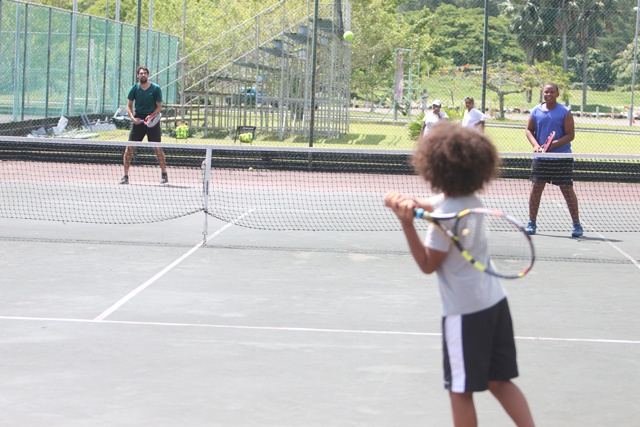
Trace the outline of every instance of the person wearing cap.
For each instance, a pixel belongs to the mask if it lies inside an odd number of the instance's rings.
[[[420,137],[423,137],[434,124],[443,119],[448,120],[449,116],[443,111],[441,111],[442,103],[440,100],[434,100],[432,104],[432,110],[426,113],[424,117],[423,125],[420,133]]]
[[[466,110],[462,122],[462,127],[472,127],[477,129],[483,131],[485,123],[488,118],[487,116],[474,107],[474,98],[470,97],[466,97],[464,101]]]

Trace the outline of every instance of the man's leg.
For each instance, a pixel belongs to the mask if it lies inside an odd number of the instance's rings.
[[[533,182],[529,198],[529,220],[536,221],[543,191],[546,185],[546,182]]]
[[[129,171],[132,160],[134,150],[134,146],[127,146],[124,153],[123,157],[124,175],[119,183],[124,184],[129,184]],[[145,133],[144,129],[144,125],[140,125],[132,124],[128,138],[128,141],[142,141]]]
[[[155,152],[158,159],[159,164],[163,173],[166,173],[166,157],[162,149],[160,148],[155,148]]]
[[[166,158],[165,154],[161,148],[154,148],[159,164],[161,168],[161,183],[167,183],[168,179],[166,165]],[[158,124],[152,128],[148,129],[147,134],[147,138],[149,142],[161,142],[161,128],[160,124]]]
[[[578,200],[572,184],[568,185],[558,185],[564,197],[573,222],[575,224],[580,222],[579,217],[579,213]]]
[[[133,155],[134,147],[130,146],[126,146],[123,157],[124,175],[128,176],[130,165],[131,164]]]

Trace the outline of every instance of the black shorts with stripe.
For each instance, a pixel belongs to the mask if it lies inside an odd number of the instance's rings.
[[[494,306],[476,313],[461,315],[444,316],[442,320],[444,376],[445,388],[456,393],[486,391],[490,380],[507,381],[518,376],[515,343],[511,317],[507,299],[505,298]]]
[[[556,185],[573,185],[574,158],[558,158],[548,159],[534,158],[532,161],[532,167],[530,181],[535,182],[545,182]]]

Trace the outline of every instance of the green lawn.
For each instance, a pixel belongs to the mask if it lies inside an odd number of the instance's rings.
[[[412,149],[415,143],[408,135],[408,130],[406,122],[397,124],[376,122],[352,121],[349,129],[349,133],[338,138],[329,140],[317,136],[314,143],[314,147],[389,149]],[[630,134],[620,132],[613,133],[616,127],[598,130],[594,125],[577,126],[576,138],[572,145],[574,152],[588,154],[640,154],[640,133]],[[501,152],[530,152],[530,145],[526,139],[524,131],[524,122],[490,122],[486,129],[486,133],[493,141]],[[308,141],[300,137],[292,137],[282,141],[272,138],[266,138],[258,134],[257,138],[253,141],[252,146],[279,146],[304,147],[308,145]],[[193,144],[233,144],[233,140],[229,138],[203,138],[200,134],[180,141],[165,134],[162,138],[164,142],[181,142]],[[127,140],[128,130],[114,130],[116,131],[100,132],[99,140]],[[504,123],[520,127],[498,127]],[[629,131],[629,127],[620,126],[620,130]]]
[[[640,154],[640,133],[633,135],[617,133],[610,133],[586,131],[581,131],[579,127],[576,131],[576,137],[572,144],[572,151],[576,153],[591,154]],[[524,129],[501,128],[488,126],[486,130],[487,135],[492,139],[500,151],[505,152],[530,152],[532,148],[526,139]]]
[[[468,96],[475,97],[477,107],[481,98],[481,87],[478,79],[466,78],[456,79],[440,76],[435,76],[426,79],[426,86],[430,101],[437,98],[444,100],[445,104],[460,106],[464,98]],[[600,106],[600,111],[608,114],[613,106],[618,111],[631,105],[631,92],[616,88],[611,91],[595,91],[590,88],[587,92],[587,106],[586,111],[595,111],[595,106]],[[526,102],[525,92],[505,95],[505,108],[511,108],[519,107],[530,109],[540,101],[540,93],[534,90],[532,102]],[[582,89],[568,89],[569,100],[573,111],[579,110],[582,102]],[[485,96],[487,107],[497,108],[499,100],[496,93],[487,89]],[[637,92],[634,101],[635,107],[640,107],[640,100]]]

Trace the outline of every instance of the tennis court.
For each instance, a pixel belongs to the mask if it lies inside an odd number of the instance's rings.
[[[377,191],[356,192],[364,197],[353,199],[354,188],[336,183],[334,190],[324,188],[317,193],[345,196],[338,211],[315,212],[329,222],[340,222],[345,213],[360,217],[341,231],[270,230],[240,226],[242,205],[214,213],[235,216],[237,222],[198,212],[165,221],[137,224],[99,224],[0,217],[0,262],[2,266],[0,320],[2,350],[0,406],[4,424],[26,426],[436,426],[451,425],[448,395],[442,387],[440,304],[435,277],[422,275],[414,265],[400,230],[357,230],[370,214],[374,222],[383,210]],[[538,426],[633,426],[640,415],[635,396],[640,390],[640,322],[636,313],[640,300],[640,243],[636,232],[591,230],[581,239],[570,238],[568,225],[563,232],[540,229],[534,240],[538,260],[525,279],[505,282],[515,323],[520,369],[517,383],[526,394]],[[70,214],[96,203],[94,185],[109,194],[142,194],[151,190],[191,194],[193,187],[170,170],[170,188],[140,178],[140,184],[123,188],[95,180],[59,180],[56,191],[91,195],[66,199]],[[513,425],[488,392],[476,395],[480,425],[502,426]],[[288,199],[294,205],[310,193],[299,181],[285,192],[272,182],[258,193]],[[249,214],[299,223],[312,213],[301,214],[264,204],[268,208]],[[211,197],[216,201],[250,196],[247,183],[234,180]],[[8,189],[34,189],[18,178],[4,181],[5,197]],[[193,209],[191,197],[168,210]],[[59,203],[43,200],[36,187],[42,206],[57,211]],[[137,214],[157,211],[153,204],[131,211]],[[610,222],[615,222],[618,205],[612,205]],[[202,246],[204,224],[207,244]],[[159,176],[157,166],[148,172]]]
[[[1,219],[2,286],[3,292],[0,325],[3,348],[1,408],[5,425],[40,426],[120,425],[285,426],[425,426],[450,425],[447,393],[442,389],[439,320],[440,307],[434,277],[422,277],[406,252],[401,234],[393,232],[346,233],[268,232],[212,224],[208,246],[198,248],[199,238],[186,238],[201,217],[191,217],[147,225],[84,225]],[[640,411],[636,404],[640,354],[640,322],[637,315],[640,268],[629,259],[640,259],[640,244],[633,233],[570,239],[565,233],[534,236],[540,260],[525,279],[506,283],[514,316],[521,373],[517,383],[524,389],[539,425],[591,426],[634,425]],[[480,421],[483,425],[506,426],[511,423],[487,392],[477,397]]]

